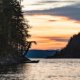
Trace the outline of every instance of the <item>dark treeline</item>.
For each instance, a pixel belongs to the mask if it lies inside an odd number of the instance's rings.
[[[5,58],[7,62],[8,61],[10,60],[11,57],[11,59],[16,57],[17,59],[21,57],[26,49],[27,49],[28,45],[27,38],[31,36],[28,34],[28,28],[29,28],[31,27],[27,24],[25,24],[25,22],[21,8],[22,8],[19,1],[15,0],[0,0],[0,61],[3,60],[4,62]]]
[[[76,34],[78,35],[73,35],[73,37],[71,37],[66,47],[64,48],[59,52],[52,57],[57,58],[80,58],[80,33]]]

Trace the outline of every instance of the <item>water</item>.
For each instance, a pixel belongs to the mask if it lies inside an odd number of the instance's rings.
[[[80,60],[78,59],[40,59],[40,62],[38,63],[29,63],[17,65],[7,66],[0,66],[0,80],[80,80]]]

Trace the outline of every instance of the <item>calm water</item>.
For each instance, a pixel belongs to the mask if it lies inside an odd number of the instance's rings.
[[[80,80],[80,60],[78,59],[41,59],[39,63],[35,63],[31,64],[33,63],[21,64],[16,66],[16,65],[11,66],[7,66],[1,67],[0,65],[0,80]]]

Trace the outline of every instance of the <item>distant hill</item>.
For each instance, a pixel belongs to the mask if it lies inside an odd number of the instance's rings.
[[[73,37],[71,37],[66,47],[60,51],[61,52],[56,54],[52,57],[57,58],[80,58],[80,33],[76,35],[73,35]]]
[[[30,50],[26,56],[30,58],[47,58],[47,57],[55,54],[56,50]]]

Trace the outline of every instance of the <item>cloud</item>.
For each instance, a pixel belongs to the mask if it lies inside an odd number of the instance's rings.
[[[68,40],[68,39],[60,37],[52,37],[48,39],[53,40],[61,42],[67,42]]]
[[[51,41],[55,40],[53,41],[64,42],[68,42],[69,39],[68,38],[60,37],[38,37],[46,40],[53,40]]]
[[[48,20],[48,22],[54,22],[58,20],[56,20]]]
[[[68,3],[72,3],[76,1],[66,1],[54,0],[46,0],[48,1],[45,0],[43,1],[38,1],[34,4],[31,5],[40,5],[53,3],[63,3],[61,2]]]
[[[37,3],[50,3],[61,2],[75,2],[73,1],[66,1],[54,0],[49,0],[47,1],[40,1]]]
[[[38,10],[26,11],[25,13],[28,15],[43,14],[44,15],[52,15],[61,16],[65,16],[75,20],[80,20],[80,4],[77,4],[73,5],[67,6],[55,8],[43,10]]]

